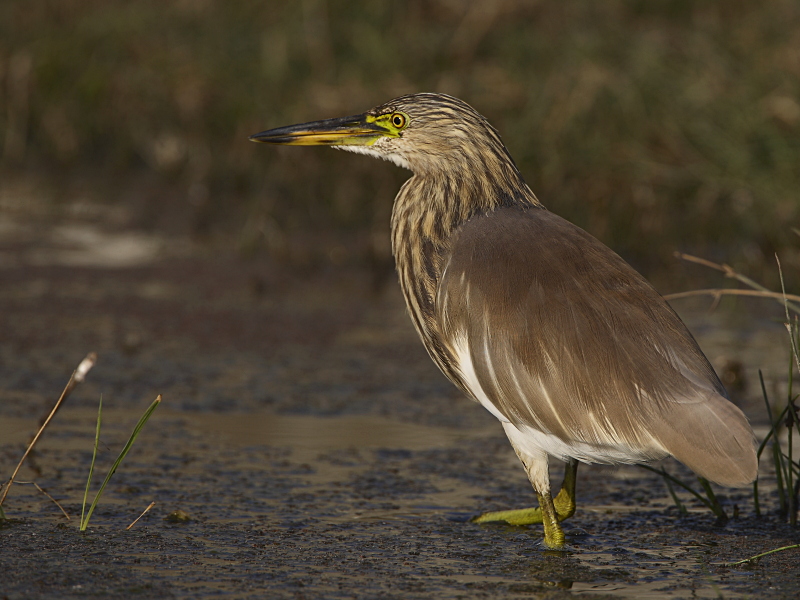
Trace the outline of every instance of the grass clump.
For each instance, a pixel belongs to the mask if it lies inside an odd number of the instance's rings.
[[[784,306],[785,322],[790,344],[786,405],[779,411],[770,400],[761,369],[759,375],[762,394],[771,428],[758,447],[757,456],[760,466],[762,456],[768,445],[775,474],[779,506],[778,513],[781,520],[788,521],[791,526],[797,526],[798,498],[800,491],[800,460],[794,460],[793,432],[800,429],[797,401],[800,395],[794,393],[795,367],[800,371],[800,322],[798,318],[800,307],[792,301],[800,298],[786,294],[782,270],[778,259],[778,271],[782,292],[774,292],[739,273],[727,265],[721,265],[691,256],[679,254],[680,258],[716,269],[748,286],[752,290],[732,289],[718,289],[698,290],[665,297],[671,299],[699,295],[709,295],[713,297],[715,307],[723,295],[749,295],[777,300]],[[646,465],[641,466],[661,475],[680,514],[685,516],[686,510],[671,485],[676,484],[691,493],[706,506],[722,521],[727,520],[727,515],[717,499],[708,481],[698,477],[703,490],[703,495],[684,482],[666,472],[663,468],[659,470]],[[762,516],[758,475],[753,484],[753,496],[754,510],[757,517]],[[781,435],[786,435],[786,453],[781,444]]]
[[[87,512],[86,508],[98,450],[102,418],[102,395],[99,402],[92,458],[84,492],[79,529],[82,533],[86,530],[92,515],[108,483],[130,450],[144,426],[162,401],[162,396],[158,395],[138,421],[125,445],[110,469],[96,494]],[[70,516],[56,500],[35,482],[24,482],[15,480],[25,460],[65,400],[74,389],[85,377],[88,372],[95,364],[97,357],[95,353],[90,353],[80,364],[73,373],[53,408],[28,445],[14,472],[4,486],[0,495],[0,520],[8,520],[2,506],[13,483],[24,484],[32,484],[43,494],[49,498],[63,513],[69,521]],[[142,514],[146,513],[154,504],[153,502]],[[133,527],[136,521],[127,528]]]
[[[99,438],[101,426],[102,404],[102,397],[99,404],[95,440],[92,459],[86,485],[82,507],[80,526],[80,531],[84,532],[87,528],[91,517],[107,484],[131,448],[142,429],[161,402],[162,398],[160,394],[151,404],[139,420],[122,450],[113,464],[96,494],[87,513],[85,513],[85,509],[91,483],[99,442]]]

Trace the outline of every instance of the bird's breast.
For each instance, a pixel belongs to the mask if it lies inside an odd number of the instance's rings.
[[[450,252],[456,220],[453,215],[438,209],[442,204],[436,193],[415,187],[413,177],[403,187],[395,200],[392,216],[392,247],[399,281],[411,319],[429,355],[442,372],[461,389],[469,393],[462,381],[450,343],[443,336],[437,316],[437,293]],[[424,202],[419,202],[421,197],[429,198]]]

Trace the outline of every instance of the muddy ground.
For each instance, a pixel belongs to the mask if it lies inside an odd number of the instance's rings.
[[[529,506],[533,493],[498,423],[478,405],[465,400],[435,369],[412,331],[394,281],[376,290],[371,273],[354,270],[293,271],[264,262],[142,237],[103,233],[88,226],[44,230],[7,224],[0,234],[0,473],[8,478],[42,416],[49,410],[75,366],[90,351],[98,352],[99,362],[54,420],[18,479],[36,482],[63,505],[71,521],[31,485],[15,485],[3,506],[9,519],[0,529],[0,598],[466,598],[566,598],[575,595],[616,598],[796,598],[800,593],[799,552],[778,553],[743,568],[723,564],[800,541],[798,531],[778,522],[772,473],[762,467],[764,518],[755,518],[750,490],[717,489],[730,515],[736,503],[740,515],[723,525],[685,493],[689,516],[679,516],[660,478],[636,467],[582,466],[579,472],[579,511],[567,524],[569,551],[557,554],[541,548],[539,527],[477,526],[467,519],[482,510]],[[738,398],[763,436],[765,420],[754,370],[762,366],[776,390],[787,363],[783,329],[760,307],[758,317],[706,312],[679,304],[713,363],[735,372],[741,363],[748,384]],[[90,460],[98,399],[103,395],[104,421],[96,488],[137,419],[158,393],[165,399],[110,484],[84,535],[76,530]],[[130,530],[124,529],[153,500],[157,505]],[[667,461],[668,470],[692,480],[680,465]],[[189,516],[183,523],[169,518],[177,510]]]

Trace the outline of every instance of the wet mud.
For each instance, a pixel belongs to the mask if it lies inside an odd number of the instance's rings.
[[[102,239],[70,238],[35,244],[19,235],[0,239],[0,473],[7,478],[75,366],[89,350],[99,352],[98,363],[61,409],[18,478],[36,482],[64,506],[71,520],[31,485],[15,485],[4,505],[9,520],[0,527],[0,598],[469,598],[564,598],[580,595],[602,598],[797,598],[800,592],[797,551],[778,553],[741,568],[725,564],[800,540],[797,530],[779,523],[773,473],[762,464],[763,517],[755,518],[751,491],[716,488],[729,514],[739,513],[724,525],[684,493],[689,515],[679,516],[660,477],[636,467],[580,466],[578,513],[566,523],[568,551],[555,553],[542,548],[540,527],[480,526],[468,522],[477,512],[530,505],[535,500],[524,474],[496,419],[461,396],[435,369],[412,331],[393,281],[377,291],[369,272],[340,270],[304,272],[197,249],[143,252],[116,262]],[[736,319],[689,310],[686,315],[706,352],[720,369],[740,362],[750,383],[737,398],[763,435],[765,421],[754,374],[760,366],[777,392],[787,361],[782,327],[767,317]],[[95,490],[138,418],[158,393],[165,398],[109,485],[86,533],[79,533],[77,523],[92,451],[97,404],[102,394],[105,409]],[[692,482],[689,472],[670,461],[667,469]],[[153,500],[157,505],[131,529],[126,528]]]

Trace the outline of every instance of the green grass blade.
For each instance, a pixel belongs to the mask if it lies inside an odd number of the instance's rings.
[[[687,511],[685,507],[681,502],[676,493],[669,478],[666,476],[666,472],[662,466],[661,472],[662,476],[670,494],[681,516],[687,516]]]
[[[793,413],[789,410],[787,420],[788,424],[787,431],[787,445],[788,455],[784,455],[785,459],[786,468],[789,521],[792,526],[797,525],[796,510],[796,496],[793,492],[795,487],[793,479],[794,469],[793,458],[793,431],[795,422],[793,418]],[[787,409],[791,407],[791,396],[789,402]]]
[[[761,455],[770,440],[775,434],[775,426],[770,418],[771,427],[764,439],[760,444],[757,451],[757,460],[760,466]],[[753,497],[755,513],[757,517],[761,517],[760,502],[758,488],[758,475],[753,483]],[[761,380],[762,391],[767,405],[768,415],[769,413],[769,404],[761,372],[759,370],[759,375]],[[781,414],[777,421],[780,422],[784,417],[788,408],[788,406]]]
[[[110,469],[98,491],[91,505],[85,520],[81,526],[81,531],[85,531],[87,527],[92,514],[106,486],[124,458],[127,454],[144,426],[163,398],[159,395],[141,417],[124,447]]]
[[[714,513],[714,509],[709,501],[688,485],[670,474],[663,470],[656,469],[648,465],[640,464],[638,466],[658,474],[683,488],[694,496]]]
[[[764,439],[759,446],[757,453],[757,457],[759,461],[764,450],[767,444],[770,440],[776,433],[775,428],[777,423],[779,423],[784,419],[786,415],[788,410],[788,405],[779,415],[776,420],[776,423],[771,422],[771,427]]]
[[[702,477],[698,476],[698,480],[705,491],[709,501],[712,512],[722,521],[727,521],[728,519],[727,515],[717,498],[708,480]]]
[[[776,476],[776,482],[778,490],[780,510],[782,518],[786,517],[788,513],[788,500],[784,482],[784,468],[782,454],[777,443],[773,441],[772,448],[773,460]]]
[[[793,473],[797,473],[800,469],[800,463],[797,461],[790,461],[790,456],[788,452],[782,452],[782,456],[785,460],[787,465],[790,465]]]
[[[731,563],[728,563],[724,566],[734,566],[742,564],[749,562],[755,561],[765,556],[775,553],[797,548],[800,548],[800,544],[796,544],[778,548],[765,552],[758,554],[754,556]]]
[[[798,354],[798,342],[797,338],[800,331],[796,317],[793,322],[788,326],[789,336],[792,343],[790,355],[794,360],[790,360],[788,390],[786,411],[787,439],[788,456],[786,458],[788,483],[787,484],[789,516],[790,525],[797,526],[797,501],[796,484],[793,480],[794,471],[793,450],[793,431],[796,426],[800,430],[797,419],[797,414],[794,404],[793,390],[794,368],[796,363],[800,369],[800,358]]]
[[[102,396],[101,394],[98,410],[95,440],[93,450],[93,454],[88,475],[83,499],[79,530],[84,531],[85,530],[84,519],[85,510],[97,454],[99,443],[99,437],[101,429],[102,401]]]
[[[785,477],[787,493],[787,506],[789,513],[790,523],[795,524],[796,522],[795,518],[794,495],[792,494],[793,486],[792,458],[793,450],[793,435],[794,414],[791,409],[792,405],[792,397],[794,366],[796,352],[793,328],[793,324],[787,323],[787,327],[791,344],[790,355],[788,381],[788,388],[786,412],[787,440],[788,460],[784,463],[786,464]],[[783,279],[781,274],[781,283],[783,288]],[[787,310],[787,321],[788,319],[788,308]]]
[[[753,483],[753,492],[754,508],[756,517],[761,517],[760,503],[759,499],[758,484],[758,478],[757,476]]]
[[[786,491],[784,487],[783,469],[781,453],[778,438],[778,429],[781,419],[773,420],[772,410],[766,389],[762,371],[759,368],[759,377],[768,417],[771,423],[772,441],[771,445],[773,462],[776,476],[776,482],[779,499],[780,513],[785,518],[787,511],[787,504]],[[782,411],[781,415],[785,414]]]
[[[778,268],[785,310],[786,322],[786,326],[789,334],[791,349],[791,357],[800,370],[800,351],[798,351],[797,341],[793,329],[796,324],[796,318],[794,324],[789,314],[789,302],[786,296],[785,284],[781,266],[777,253],[775,255]],[[792,377],[793,367],[790,368],[789,394],[789,398],[791,398]]]
[[[760,458],[762,453],[767,444],[775,432],[773,425],[764,439],[759,446],[757,453],[758,460]],[[779,418],[779,421],[785,414],[785,409]]]
[[[787,417],[786,421],[788,453],[785,476],[787,495],[787,506],[790,524],[794,527],[797,523],[797,495],[794,491],[795,487],[793,480],[793,429],[797,422],[797,416],[794,408],[792,395],[795,364],[800,370],[800,352],[798,348],[798,325],[797,316],[793,321],[789,314],[789,303],[786,297],[785,284],[779,258],[776,252],[775,257],[777,261],[785,308],[786,324],[790,342],[790,360],[788,382],[787,409]]]

